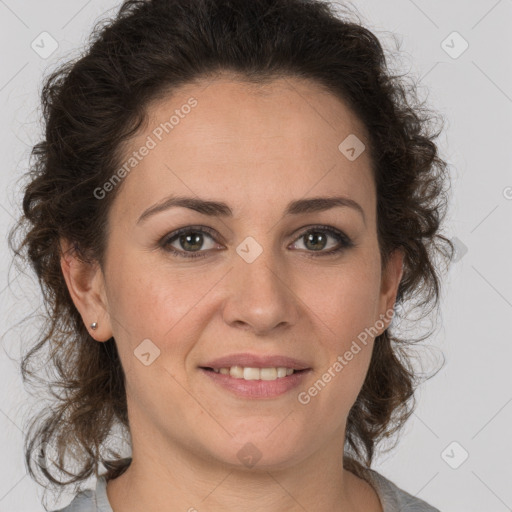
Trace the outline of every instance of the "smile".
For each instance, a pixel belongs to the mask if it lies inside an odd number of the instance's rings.
[[[220,387],[239,397],[248,398],[274,398],[282,395],[292,390],[301,384],[311,369],[296,370],[284,367],[257,368],[251,367],[233,366],[229,368],[222,368],[216,369],[201,367],[200,370],[216,384]]]
[[[228,368],[212,369],[213,371],[239,379],[250,380],[265,380],[267,381],[274,380],[285,377],[294,373],[295,370],[291,368],[281,367],[258,368],[252,367],[235,366]]]

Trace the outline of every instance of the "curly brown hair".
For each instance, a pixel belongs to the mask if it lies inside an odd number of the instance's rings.
[[[436,256],[452,261],[455,246],[439,232],[448,202],[447,163],[440,158],[435,140],[441,132],[433,122],[439,118],[418,99],[418,87],[410,78],[390,73],[383,47],[375,36],[347,8],[344,17],[328,1],[312,0],[126,0],[113,19],[95,26],[86,52],[74,61],[69,61],[46,77],[41,95],[45,130],[44,138],[34,146],[23,199],[23,215],[8,236],[16,260],[29,261],[38,278],[48,313],[42,334],[24,355],[20,366],[24,383],[36,378],[47,385],[54,398],[53,405],[32,418],[25,439],[25,458],[31,478],[38,479],[37,469],[55,486],[75,484],[99,473],[99,462],[108,470],[107,479],[116,478],[131,463],[108,445],[114,426],[129,429],[124,374],[114,339],[95,344],[70,296],[61,269],[61,239],[70,240],[83,261],[103,263],[107,238],[106,217],[120,187],[99,201],[93,191],[110,177],[122,162],[123,143],[145,124],[148,104],[182,85],[230,71],[255,84],[281,77],[307,78],[345,101],[364,124],[369,135],[369,148],[377,191],[378,240],[383,268],[391,252],[400,247],[404,253],[403,273],[395,304],[413,304],[425,317],[439,304],[440,272]],[[378,441],[398,433],[415,408],[414,392],[421,378],[412,365],[407,346],[419,340],[398,337],[392,324],[376,340],[367,376],[347,419],[345,467],[357,474],[362,467],[370,467]],[[53,377],[38,378],[29,363],[44,349],[48,349]],[[51,456],[53,464],[70,478],[59,480],[51,465],[34,463],[36,449],[44,462]],[[66,456],[80,466],[73,471],[66,467]],[[15,244],[15,235],[22,231],[22,239]]]

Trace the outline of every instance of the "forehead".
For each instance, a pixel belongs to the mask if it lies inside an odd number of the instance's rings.
[[[218,143],[242,140],[268,139],[274,137],[290,142],[310,140],[318,143],[322,137],[327,145],[344,134],[357,133],[362,139],[366,138],[366,131],[364,126],[344,101],[318,83],[308,80],[289,77],[258,84],[241,81],[226,77],[221,77],[216,79],[183,86],[171,95],[152,102],[147,108],[149,127],[156,126],[162,121],[168,120],[173,111],[180,115],[179,125],[186,119],[190,129],[183,128],[176,130],[181,142],[196,144],[198,136],[208,135]],[[193,97],[198,104],[192,109],[188,109],[187,104]],[[186,111],[184,116],[180,110]]]
[[[235,210],[249,205],[251,199],[265,193],[269,206],[285,196],[298,198],[308,195],[324,195],[334,188],[365,203],[364,195],[373,188],[368,151],[364,151],[356,160],[350,161],[338,146],[349,137],[355,137],[367,146],[365,127],[344,102],[315,83],[294,78],[283,78],[257,85],[226,78],[217,79],[183,86],[169,95],[154,101],[147,107],[147,124],[125,146],[126,157],[145,146],[151,147],[123,181],[123,197],[129,208],[142,210],[150,202],[174,192],[207,196],[212,199],[230,196]]]

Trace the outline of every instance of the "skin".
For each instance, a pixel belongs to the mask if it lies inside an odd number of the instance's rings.
[[[198,510],[213,512],[232,510],[276,512],[314,510],[383,512],[374,488],[342,467],[346,420],[367,373],[374,341],[372,337],[351,360],[306,406],[297,401],[298,392],[309,389],[360,334],[393,307],[402,273],[403,253],[395,252],[382,273],[376,230],[376,192],[367,151],[351,162],[337,148],[350,133],[367,142],[365,128],[342,101],[312,82],[287,77],[258,88],[220,75],[216,80],[183,86],[172,95],[149,106],[149,123],[126,146],[127,155],[143,145],[149,134],[193,96],[199,104],[125,177],[108,217],[110,231],[104,269],[80,262],[63,239],[62,271],[75,304],[87,326],[96,320],[98,328],[90,333],[100,343],[114,336],[125,372],[133,461],[127,472],[107,484],[107,493],[114,512]],[[303,386],[272,399],[241,399],[216,385],[197,368],[212,358],[238,352],[286,355],[304,360],[313,368]],[[137,224],[141,212],[172,194],[226,202],[233,211],[233,218],[210,217],[182,207],[165,210]],[[201,249],[207,257],[195,259],[179,258],[159,247],[158,240],[180,228],[199,225],[213,228],[215,235],[204,234]],[[356,244],[334,255],[313,257],[320,252],[303,235],[317,223],[339,229]],[[284,216],[284,209],[292,199],[343,195],[361,204],[365,218],[355,209],[340,206],[321,212]],[[133,354],[142,340],[149,338],[161,353],[148,367]],[[244,260],[235,250],[250,235],[264,250],[251,264]],[[261,459],[251,469],[240,462],[236,453],[250,441],[261,453]],[[319,250],[325,252],[339,244],[330,234]],[[177,239],[171,244],[177,251],[193,251]]]

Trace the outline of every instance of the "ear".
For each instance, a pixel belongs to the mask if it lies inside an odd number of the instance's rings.
[[[98,263],[89,263],[81,259],[74,244],[65,239],[61,239],[60,243],[61,251],[61,256],[60,260],[62,272],[70,295],[92,337],[99,341],[108,341],[112,336],[110,318],[108,314],[108,302],[106,297],[103,273]],[[97,321],[98,327],[94,331],[89,325]]]
[[[402,249],[398,248],[393,251],[390,255],[387,264],[382,273],[381,286],[379,302],[379,318],[385,325],[380,334],[385,331],[391,322],[392,318],[388,313],[393,310],[395,303],[399,285],[401,281],[403,273],[403,265],[404,253]]]

